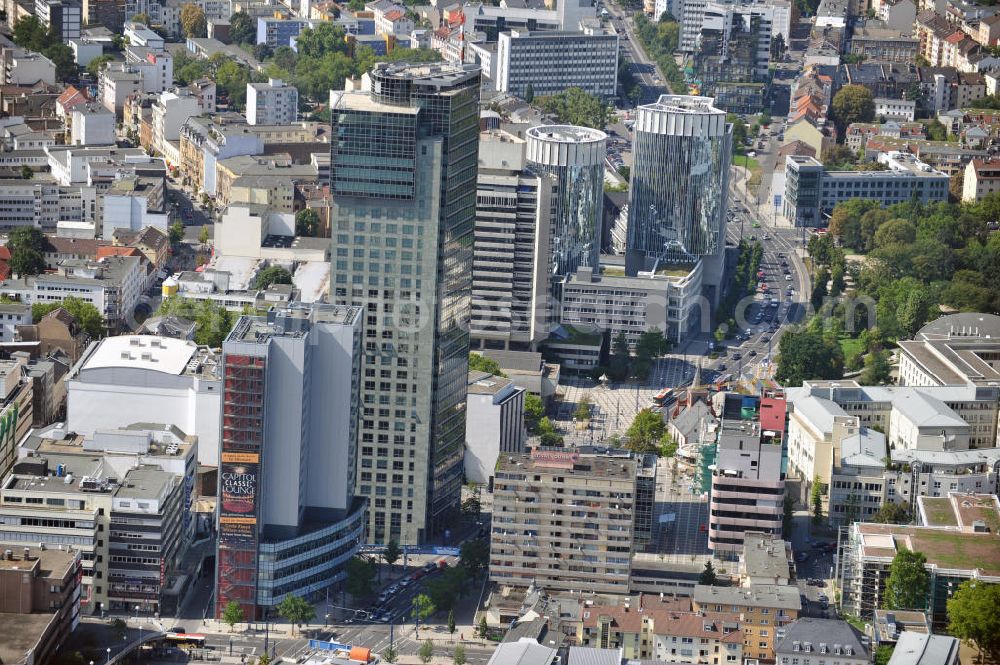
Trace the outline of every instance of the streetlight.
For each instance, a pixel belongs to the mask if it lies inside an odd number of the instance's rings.
[[[136,619],[138,624],[139,634],[139,644],[140,650],[142,643],[142,625],[139,621],[139,616],[140,606],[136,604],[135,609],[136,615]]]
[[[109,646],[107,649],[106,647],[107,659],[106,664],[109,665],[110,663],[111,652],[111,648]]]

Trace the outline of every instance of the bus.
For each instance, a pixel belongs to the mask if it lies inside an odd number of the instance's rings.
[[[677,401],[677,397],[674,393],[674,389],[670,388],[667,388],[662,390],[653,397],[653,405],[661,408],[672,404]]]
[[[167,633],[163,639],[168,645],[203,648],[205,645],[206,636],[202,634],[176,633]]]

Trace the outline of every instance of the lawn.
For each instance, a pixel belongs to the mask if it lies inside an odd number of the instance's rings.
[[[912,539],[914,550],[922,552],[927,556],[928,561],[941,567],[962,569],[979,568],[990,576],[1000,574],[1000,539],[991,534],[972,534],[936,529],[923,529],[914,534]]]
[[[923,505],[929,526],[957,526],[957,522],[950,501],[944,498],[923,498]]]
[[[841,337],[838,341],[842,349],[845,359],[864,352],[864,348],[860,339],[847,337]]]

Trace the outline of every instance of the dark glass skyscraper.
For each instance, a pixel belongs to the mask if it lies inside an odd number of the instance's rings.
[[[366,77],[364,90],[333,94],[331,151],[332,235],[332,301],[365,308],[365,337],[356,493],[369,499],[368,541],[416,544],[445,529],[459,503],[462,481],[473,233],[477,176],[479,68],[437,64],[380,64]]]

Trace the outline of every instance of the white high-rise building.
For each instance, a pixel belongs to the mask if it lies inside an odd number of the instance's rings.
[[[290,124],[296,121],[298,110],[298,89],[289,85],[280,79],[269,79],[267,83],[247,83],[247,92],[246,114],[249,125],[277,125]]]

